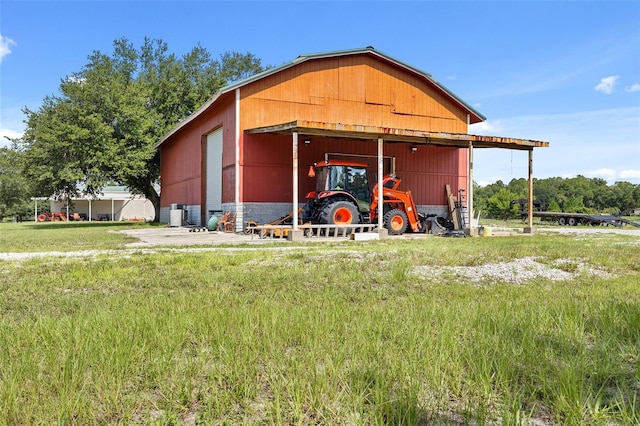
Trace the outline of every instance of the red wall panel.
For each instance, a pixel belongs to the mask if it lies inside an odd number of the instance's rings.
[[[223,130],[223,202],[233,201],[235,196],[235,94],[232,93],[218,100],[215,110],[203,113],[161,146],[161,206],[166,207],[173,203],[198,204],[204,205],[204,172],[202,162],[204,151],[203,146],[206,142],[205,135],[222,126]]]
[[[445,184],[449,184],[456,193],[459,188],[458,170],[461,150],[454,148],[427,146],[420,146],[416,152],[412,152],[408,144],[384,143],[384,156],[395,157],[396,173],[403,181],[400,189],[411,190],[417,205],[446,205]],[[243,188],[243,202],[291,202],[292,182],[292,136],[258,135],[245,134],[243,139],[245,150],[243,173],[245,177]],[[325,153],[336,153],[371,156],[371,158],[354,157],[349,160],[368,163],[372,172],[377,172],[377,143],[373,141],[352,140],[344,138],[300,137],[298,143],[299,167],[299,199],[303,200],[307,193],[315,189],[315,179],[307,177],[308,168],[315,162],[324,161]],[[304,140],[310,140],[310,144],[305,144]]]

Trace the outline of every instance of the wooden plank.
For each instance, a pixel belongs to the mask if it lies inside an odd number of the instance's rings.
[[[460,229],[460,224],[456,210],[455,203],[455,199],[452,193],[450,185],[446,183],[445,187],[448,203],[450,216],[454,224],[454,229]]]

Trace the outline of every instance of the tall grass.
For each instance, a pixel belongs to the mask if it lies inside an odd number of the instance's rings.
[[[44,259],[0,264],[0,423],[8,424],[149,424],[524,424],[545,422],[555,424],[639,424],[640,399],[640,251],[635,240],[621,236],[584,239],[538,236],[521,238],[393,240],[374,243],[300,246],[300,250],[220,251],[212,253],[161,253],[76,260]],[[479,285],[461,276],[417,276],[414,266],[474,266],[533,255],[540,256],[543,263],[565,258],[610,272],[609,278],[577,272],[572,280],[557,282],[539,277],[519,286],[498,280]]]

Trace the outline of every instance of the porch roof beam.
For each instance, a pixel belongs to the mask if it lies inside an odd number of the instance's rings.
[[[309,121],[303,120],[297,120],[291,122],[249,129],[246,131],[251,134],[262,134],[266,133],[281,134],[291,134],[295,132],[301,135],[331,137],[341,137],[376,141],[377,139],[382,138],[387,142],[397,142],[410,143],[418,145],[427,145],[448,146],[462,148],[468,148],[470,142],[476,148],[496,148],[520,150],[528,150],[538,147],[549,147],[549,142],[505,137],[477,135],[394,128],[385,127]]]

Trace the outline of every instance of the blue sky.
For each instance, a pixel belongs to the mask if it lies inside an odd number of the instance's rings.
[[[138,47],[146,37],[163,39],[174,53],[182,55],[199,43],[216,57],[227,51],[255,54],[266,65],[279,65],[304,54],[371,46],[384,53],[428,73],[488,118],[486,122],[470,127],[470,133],[550,141],[550,148],[534,151],[534,177],[576,176],[601,177],[612,183],[620,179],[640,185],[640,1],[412,1],[343,1],[337,2],[315,1],[280,2],[262,1],[0,1],[0,135],[19,136],[24,129],[22,107],[37,109],[45,96],[57,93],[60,80],[81,69],[94,49],[110,54],[113,40],[125,36]],[[475,180],[484,183],[527,177],[527,153],[493,149],[475,151]],[[9,145],[2,137],[0,145]]]

